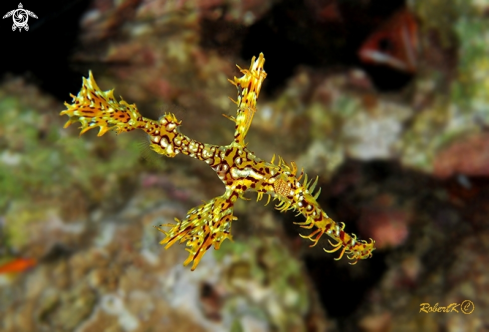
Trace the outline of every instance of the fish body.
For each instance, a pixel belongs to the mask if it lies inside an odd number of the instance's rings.
[[[13,260],[6,263],[2,265],[0,265],[0,274],[17,273],[23,272],[37,265],[37,261],[35,259],[25,258],[17,258]]]
[[[418,27],[415,17],[407,10],[403,10],[396,13],[369,36],[361,46],[358,54],[361,61],[365,64],[379,66],[386,66],[399,71],[411,74],[416,72],[418,65],[417,59],[419,50]]]

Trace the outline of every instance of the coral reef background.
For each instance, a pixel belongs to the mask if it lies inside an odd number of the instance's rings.
[[[73,0],[22,3],[39,18],[29,18],[29,31],[13,31],[11,18],[0,20],[3,50],[0,68],[0,331],[479,331],[489,331],[489,243],[489,56],[489,2],[482,0],[461,1],[311,0],[295,1],[171,0]],[[194,273],[180,265],[186,255],[182,245],[166,250],[158,244],[162,236],[152,226],[171,222],[174,216],[181,218],[190,208],[223,192],[223,186],[208,166],[183,156],[166,160],[147,150],[146,138],[136,133],[98,137],[90,132],[79,139],[77,128],[62,129],[65,119],[58,116],[70,93],[76,94],[89,69],[93,71],[102,90],[112,89],[131,103],[136,103],[143,115],[156,118],[170,110],[183,120],[182,131],[203,142],[227,145],[232,139],[234,124],[220,115],[234,115],[236,90],[226,79],[238,74],[235,63],[246,68],[252,56],[264,52],[268,75],[248,137],[249,146],[259,157],[270,160],[275,153],[305,169],[310,176],[319,175],[322,193],[318,201],[334,220],[345,222],[348,231],[377,241],[373,258],[351,266],[321,251],[328,243],[322,240],[315,249],[297,235],[301,230],[292,223],[301,219],[252,201],[236,204],[237,221],[233,225],[234,242],[226,241],[219,251],[208,252]],[[366,60],[359,55],[367,41],[382,37],[377,50],[411,64],[408,70]],[[422,312],[422,303],[444,307],[467,300],[473,301],[473,312]],[[3,14],[18,7],[18,2],[4,1],[0,5]],[[402,30],[414,34],[418,40],[403,39]]]

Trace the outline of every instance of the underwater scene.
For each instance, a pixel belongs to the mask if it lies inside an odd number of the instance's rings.
[[[217,332],[304,332],[489,331],[489,0],[267,0],[94,0],[6,1],[1,2],[0,127],[0,331]]]

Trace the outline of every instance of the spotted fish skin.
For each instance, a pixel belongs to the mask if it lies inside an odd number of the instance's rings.
[[[314,229],[311,234],[303,237],[309,239],[316,245],[324,233],[337,242],[331,243],[333,249],[324,251],[331,252],[340,251],[339,260],[345,253],[355,264],[358,260],[372,257],[375,241],[366,242],[346,233],[344,229],[345,225],[336,223],[321,208],[317,202],[320,191],[314,192],[318,180],[309,181],[303,171],[297,177],[297,166],[292,162],[289,166],[280,156],[277,163],[264,161],[247,148],[245,139],[256,109],[256,104],[266,73],[263,68],[265,59],[262,53],[258,58],[253,57],[249,70],[238,67],[243,76],[229,81],[237,88],[238,94],[236,102],[238,107],[236,117],[227,117],[236,123],[234,139],[229,145],[223,146],[202,143],[187,136],[180,132],[181,121],[171,113],[167,113],[158,120],[154,120],[143,117],[139,112],[135,104],[128,104],[125,100],[116,101],[113,95],[113,90],[103,91],[98,87],[90,71],[88,78],[83,78],[82,88],[76,97],[72,95],[72,104],[65,103],[66,109],[59,114],[70,116],[65,128],[75,122],[81,122],[81,134],[98,127],[100,137],[110,130],[120,133],[140,129],[149,135],[151,149],[159,154],[171,157],[181,154],[203,161],[215,171],[225,186],[224,194],[189,210],[184,220],[175,219],[175,224],[162,225],[156,228],[167,236],[161,242],[167,248],[178,242],[186,244],[189,255],[184,265],[193,262],[192,271],[196,268],[206,251],[212,246],[217,250],[225,239],[232,239],[231,230],[232,222],[237,219],[233,214],[234,205],[238,198],[244,199],[244,192],[256,191],[258,201],[268,194],[268,203],[271,198],[278,201],[276,208],[281,211],[296,210],[307,219],[298,225],[306,229]],[[168,231],[161,227],[169,227]]]

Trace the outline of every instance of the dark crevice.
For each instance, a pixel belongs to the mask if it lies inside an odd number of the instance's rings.
[[[284,86],[288,78],[292,76],[298,66],[305,65],[327,72],[344,68],[359,67],[364,68],[375,86],[382,91],[393,91],[401,89],[409,83],[414,76],[410,73],[404,73],[388,67],[369,65],[360,61],[358,57],[358,51],[363,42],[383,23],[390,18],[393,13],[405,7],[405,0],[376,0],[363,4],[357,1],[344,1],[334,2],[336,19],[324,19],[317,11],[324,11],[327,5],[333,6],[331,1],[322,1],[322,8],[313,8],[307,1],[284,0],[277,3],[272,9],[246,30],[242,44],[241,55],[242,59],[248,59],[261,52],[265,54],[267,61],[266,69],[269,75],[264,88],[268,93],[276,91]]]

